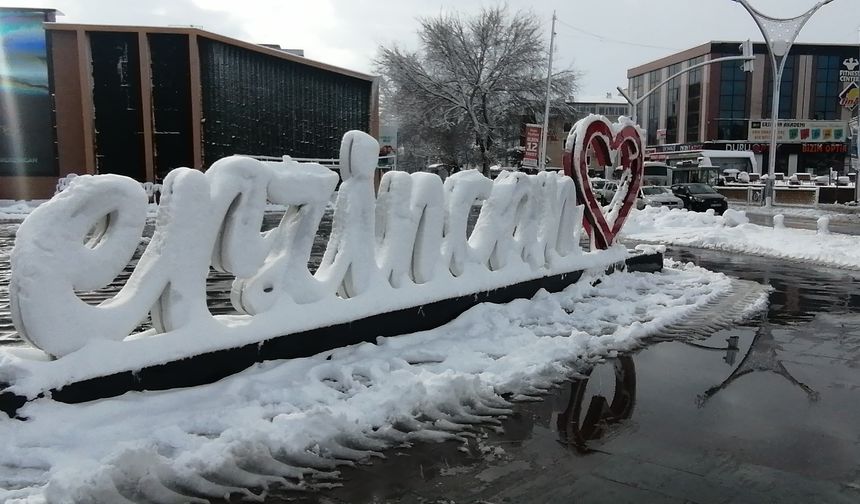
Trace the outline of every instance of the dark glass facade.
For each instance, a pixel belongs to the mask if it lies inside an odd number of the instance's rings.
[[[837,119],[841,116],[841,108],[838,102],[838,95],[840,91],[839,72],[842,58],[838,55],[815,55],[814,98],[812,110],[812,119],[828,120]]]
[[[647,100],[648,108],[647,145],[653,145],[658,143],[657,131],[659,127],[659,119],[661,108],[661,93],[659,90],[651,94]],[[653,89],[658,84],[662,81],[661,72],[659,69],[648,74],[649,78],[648,83],[649,89]]]
[[[351,129],[369,131],[372,82],[345,75],[333,74],[324,70],[212,40],[202,39],[200,43],[201,78],[202,82],[204,164],[209,164],[222,157],[234,154],[242,154],[320,158],[337,157],[342,135]]]
[[[747,124],[747,74],[743,70],[741,65],[737,61],[720,62],[719,105],[717,119],[717,125],[718,129],[717,140],[746,140],[748,131]]]
[[[700,140],[701,111],[702,99],[702,68],[698,68],[688,72],[687,98],[686,101],[686,132],[685,142],[696,142]],[[703,62],[703,58],[699,57],[689,61],[687,66],[692,66]]]
[[[666,132],[666,143],[674,143],[678,142],[679,132],[680,95],[681,85],[681,77],[676,77],[668,82]],[[673,75],[681,71],[681,63],[670,66],[668,72],[669,76]]]
[[[192,126],[189,49],[188,36],[177,34],[149,34],[148,39],[151,53],[154,159],[156,179],[163,179],[169,171],[177,167],[191,167],[194,162],[192,152],[193,139],[192,134]]]
[[[145,178],[143,126],[143,112],[141,94],[141,80],[139,58],[138,36],[134,33],[112,32],[94,32],[89,35],[91,44],[93,95],[97,172],[101,174],[119,174],[141,180]]]
[[[779,114],[780,119],[792,118],[796,117],[795,112],[795,87],[796,63],[797,57],[793,55],[789,55],[785,62],[781,82],[780,80]],[[772,118],[771,112],[773,93],[773,74],[772,65],[769,63],[765,65],[767,78],[766,78],[764,90],[765,96],[763,103],[762,118]]]

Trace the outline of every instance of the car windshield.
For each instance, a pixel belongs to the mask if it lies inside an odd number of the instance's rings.
[[[687,187],[691,194],[712,194],[716,192],[712,187],[706,184],[689,184]]]
[[[666,188],[654,186],[644,187],[642,190],[645,195],[659,195],[664,194],[668,192]]]

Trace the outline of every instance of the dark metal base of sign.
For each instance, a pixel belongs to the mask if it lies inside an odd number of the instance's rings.
[[[28,398],[8,391],[0,392],[0,410],[12,417],[20,418],[16,413],[29,400],[46,396],[63,403],[78,403],[118,396],[131,391],[163,390],[209,384],[242,371],[262,361],[307,357],[338,348],[364,342],[376,343],[377,338],[401,335],[432,329],[446,324],[474,306],[486,302],[499,304],[532,297],[541,289],[551,292],[558,292],[579,280],[584,271],[576,271],[519,283],[491,290],[443,300],[419,306],[371,316],[345,323],[277,337],[261,342],[206,353],[136,370],[130,370],[71,383],[59,388],[50,390],[34,398]],[[662,270],[663,258],[661,252],[634,255],[622,263],[608,267],[608,273],[624,268],[628,271],[653,272]],[[8,384],[0,384],[0,390],[7,388]]]

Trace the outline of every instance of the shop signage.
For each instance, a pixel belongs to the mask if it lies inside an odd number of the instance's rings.
[[[846,58],[843,62],[843,67],[845,68],[840,69],[839,76],[840,82],[860,82],[860,65],[860,61],[856,58]]]
[[[794,142],[798,143],[807,142],[845,142],[847,135],[847,123],[843,121],[786,120],[779,120],[777,127],[777,141],[783,143]],[[771,134],[771,120],[751,120],[749,123],[748,140],[752,142],[769,142]]]
[[[801,145],[801,153],[848,153],[848,144],[844,143],[806,143]]]
[[[542,126],[538,124],[525,124],[525,145],[524,154],[522,162],[522,166],[535,167],[538,165],[539,152],[539,148],[541,140],[541,136]]]
[[[767,152],[770,144],[764,143],[734,142],[732,143],[718,143],[713,145],[708,145],[708,148],[720,149],[728,151],[750,151],[756,153],[760,153]]]
[[[850,82],[842,92],[838,95],[839,99],[839,104],[843,107],[853,111],[860,99],[860,88],[856,82]]]
[[[699,150],[703,149],[703,143],[682,143],[680,144],[667,144],[655,146],[653,147],[654,151],[658,153],[673,152],[685,152],[690,151]]]

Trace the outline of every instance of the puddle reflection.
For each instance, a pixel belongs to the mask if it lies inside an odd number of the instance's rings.
[[[743,358],[727,378],[698,396],[697,400],[699,407],[704,407],[707,402],[718,393],[726,389],[742,376],[758,372],[770,372],[782,377],[790,383],[804,391],[810,401],[814,402],[819,399],[819,393],[804,383],[795,378],[785,366],[781,357],[785,352],[781,344],[773,337],[771,324],[763,322],[756,332],[753,340]],[[737,353],[737,336],[735,340],[733,349],[731,341],[725,351],[727,352],[726,363],[734,364],[734,353],[729,361],[729,352]]]
[[[614,374],[614,392],[610,400],[600,391],[589,396],[588,389],[594,369],[590,370],[587,377],[573,379],[569,381],[570,391],[567,406],[557,417],[556,424],[559,441],[582,453],[591,453],[590,443],[604,437],[614,425],[631,418],[635,407],[636,397],[636,370],[632,356],[625,355],[599,366],[612,366]],[[591,398],[584,409],[586,396]]]

